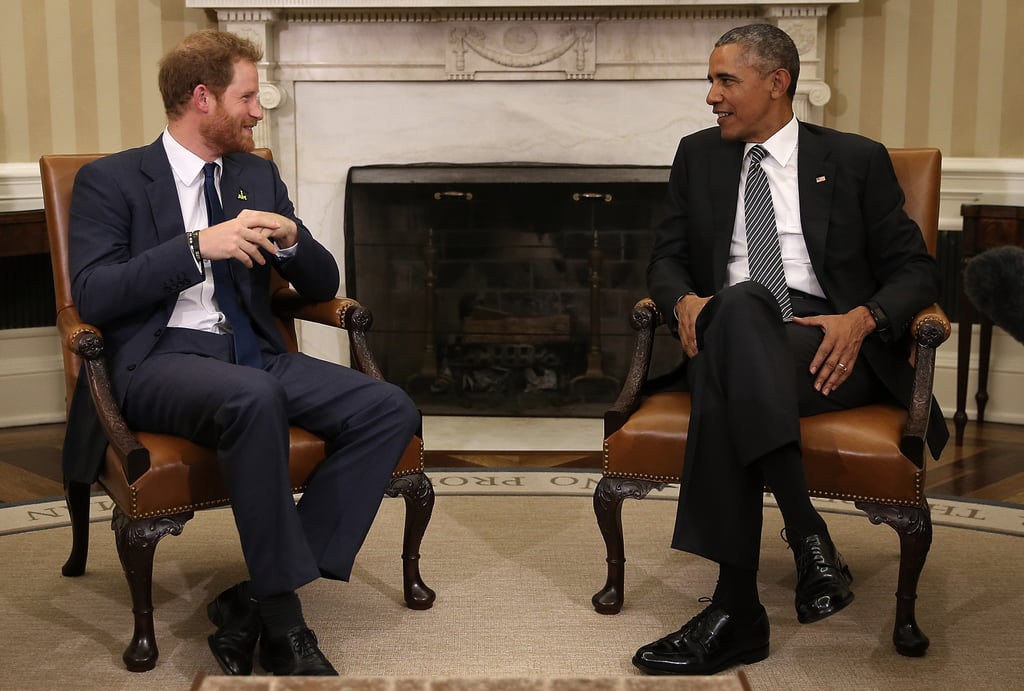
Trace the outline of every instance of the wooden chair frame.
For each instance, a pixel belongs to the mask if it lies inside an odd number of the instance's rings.
[[[916,370],[910,410],[885,403],[801,419],[805,467],[812,496],[849,500],[866,513],[872,523],[890,525],[900,537],[900,560],[893,642],[899,653],[910,656],[924,655],[930,641],[917,625],[915,607],[918,583],[932,540],[930,510],[923,492],[925,476],[925,437],[932,398],[936,348],[950,336],[950,322],[937,304],[920,312],[910,325],[908,347]],[[621,610],[624,598],[625,557],[621,516],[622,502],[627,498],[642,499],[652,491],[680,481],[690,403],[689,393],[660,393],[644,397],[642,389],[648,378],[656,328],[665,321],[649,297],[635,304],[629,321],[636,334],[630,366],[618,399],[605,414],[604,468],[593,498],[595,515],[606,546],[607,576],[605,585],[591,599],[597,613],[614,614]],[[937,231],[941,155],[937,149],[894,149],[889,152],[907,199],[905,209],[921,228],[930,251],[934,253]],[[863,448],[852,451],[843,447],[844,441],[864,442]],[[876,455],[866,472],[857,465]]]
[[[130,671],[147,671],[155,666],[158,656],[153,617],[152,590],[153,564],[156,545],[166,535],[179,535],[196,510],[229,504],[214,451],[169,435],[134,433],[124,420],[111,387],[100,329],[82,321],[72,301],[67,260],[70,198],[75,176],[80,167],[102,155],[50,155],[40,158],[45,210],[54,276],[58,330],[62,344],[68,405],[83,364],[92,398],[108,442],[106,461],[97,483],[114,501],[112,524],[118,553],[131,593],[135,632],[122,657]],[[404,600],[410,609],[430,609],[436,595],[420,578],[419,549],[434,507],[433,485],[424,471],[422,435],[415,436],[390,479],[385,495],[405,498],[406,516],[402,555]],[[316,303],[304,299],[275,273],[271,299],[278,326],[291,350],[298,350],[294,319],[304,320],[346,330],[354,367],[375,378],[382,379],[381,372],[368,346],[366,335],[372,324],[372,313],[353,299],[342,298]],[[72,550],[61,572],[66,576],[81,576],[85,571],[88,550],[91,485],[65,481],[65,494],[72,525]],[[300,428],[290,428],[290,477],[293,491],[301,492],[315,467],[325,456],[325,441]],[[271,160],[270,150],[257,148],[256,154]],[[175,477],[189,480],[170,490]]]

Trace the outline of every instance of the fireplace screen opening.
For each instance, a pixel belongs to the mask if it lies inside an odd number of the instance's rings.
[[[657,167],[566,166],[533,164],[473,165],[423,165],[353,167],[346,186],[345,261],[347,291],[375,315],[369,341],[386,379],[405,388],[425,415],[600,417],[617,396],[628,367],[635,335],[628,323],[632,304],[646,295],[645,272],[654,237],[654,227],[664,208],[668,168]],[[665,371],[678,361],[678,344],[663,329],[653,364]]]

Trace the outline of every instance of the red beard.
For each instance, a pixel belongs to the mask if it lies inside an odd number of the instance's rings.
[[[255,147],[254,139],[242,128],[249,123],[247,119],[237,119],[222,110],[218,109],[217,113],[206,119],[200,124],[200,133],[208,145],[221,155],[238,152],[251,152]],[[252,121],[251,126],[257,124]]]

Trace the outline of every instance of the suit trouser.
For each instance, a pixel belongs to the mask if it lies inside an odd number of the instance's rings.
[[[824,336],[820,328],[784,323],[776,300],[766,288],[749,281],[723,289],[703,308],[696,325],[699,353],[685,365],[692,406],[675,529],[672,546],[723,563],[747,569],[758,568],[762,523],[763,479],[758,461],[772,451],[800,442],[799,417],[863,405],[887,396],[863,358],[851,364],[850,378],[827,397],[814,390],[808,366]],[[833,312],[824,300],[793,292],[794,313],[799,317]]]
[[[294,590],[320,576],[348,580],[357,553],[381,504],[390,476],[419,425],[419,412],[403,390],[351,369],[297,353],[265,354],[262,370],[231,363],[231,337],[183,329],[168,329],[155,351],[137,367],[124,404],[125,418],[132,429],[174,434],[216,449],[255,596],[264,596]],[[288,469],[290,422],[326,439],[328,457],[321,463],[296,506],[290,487]]]

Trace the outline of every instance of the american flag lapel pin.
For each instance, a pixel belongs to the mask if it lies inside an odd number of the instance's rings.
[[[826,177],[822,175],[823,176],[818,176],[816,179],[816,183],[822,183],[826,181]]]
[[[247,201],[247,197],[246,193],[243,188],[242,190],[240,187],[237,197],[238,200]]]

